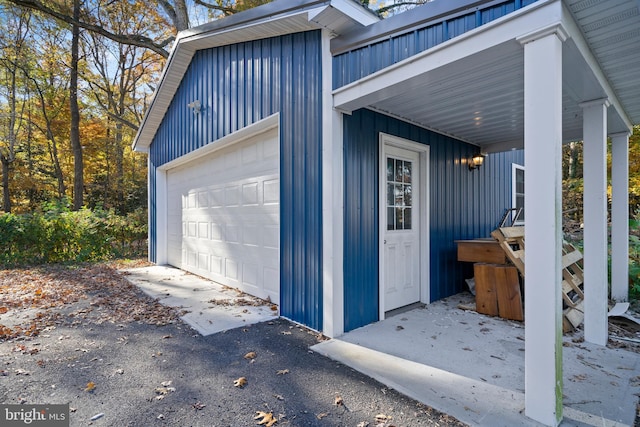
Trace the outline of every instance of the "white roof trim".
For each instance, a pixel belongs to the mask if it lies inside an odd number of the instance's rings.
[[[351,0],[331,0],[331,6],[341,12],[345,15],[350,17],[366,27],[381,20],[379,17],[369,10]]]
[[[232,22],[229,26],[225,26],[218,21],[196,28],[183,31],[177,37],[160,79],[160,83],[155,91],[132,145],[134,151],[147,152],[169,106],[196,51],[214,47],[321,28],[318,24],[310,20],[321,10],[332,7],[344,14],[357,25],[367,25],[378,20],[373,13],[357,5],[351,0],[304,1],[297,9],[288,9],[283,12],[258,16],[253,20],[240,20],[237,25]],[[264,5],[271,9],[274,3]],[[253,9],[246,12],[255,13],[257,9]],[[247,29],[255,29],[249,33]],[[243,14],[230,17],[234,18]]]
[[[561,1],[555,0],[538,2],[449,40],[370,75],[344,86],[333,91],[334,97],[334,108],[343,111],[350,112],[370,105],[385,98],[390,91],[394,91],[395,86],[466,57],[480,52],[497,45],[514,40],[519,35],[530,33],[553,22],[561,22]]]
[[[182,156],[159,167],[158,170],[168,170],[180,166],[204,156],[234,144],[244,141],[271,130],[279,128],[279,112],[236,131]]]

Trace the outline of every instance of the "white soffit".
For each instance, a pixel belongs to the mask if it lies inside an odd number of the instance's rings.
[[[610,86],[615,93],[622,107],[633,124],[640,124],[640,0],[565,0],[566,7],[583,35],[588,48],[599,65]]]
[[[502,151],[523,146],[524,124],[524,63],[523,46],[515,39],[551,25],[562,25],[571,37],[563,44],[563,141],[582,139],[582,111],[578,103],[607,96],[612,105],[608,110],[609,131],[616,132],[628,130],[631,122],[640,123],[640,117],[634,119],[634,102],[640,103],[640,41],[628,50],[638,50],[638,59],[633,62],[637,66],[619,72],[619,78],[626,86],[633,86],[634,96],[622,95],[610,73],[603,70],[592,54],[581,30],[560,0],[550,0],[538,2],[441,44],[334,91],[334,108],[348,113],[359,108],[369,108],[481,146],[487,151]],[[584,0],[580,3],[600,4],[594,0]],[[626,64],[625,58],[616,58],[618,63]],[[610,0],[615,3],[626,0]]]
[[[545,26],[550,22],[559,22],[561,18],[561,8],[559,2],[540,2],[456,37],[350,84],[334,90],[334,106],[338,109],[350,111],[365,107],[385,99],[396,91],[394,86],[405,87],[407,80],[411,84],[417,83],[430,72],[484,52],[492,48],[512,41],[520,35],[531,32]],[[463,72],[473,77],[474,70],[467,68]],[[481,62],[490,62],[484,60],[480,57]]]

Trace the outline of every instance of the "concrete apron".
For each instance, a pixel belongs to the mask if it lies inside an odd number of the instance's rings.
[[[252,301],[259,304],[259,300],[247,295],[240,296],[236,290],[172,267],[163,266],[146,267],[123,270],[126,278],[144,292],[164,305],[174,307],[182,310],[181,319],[202,335],[204,336],[227,330],[277,318],[278,312],[271,309],[272,305],[266,303],[262,305],[241,305],[245,301]],[[218,301],[213,304],[209,301]]]
[[[473,301],[471,295],[461,294],[431,304],[389,317],[385,320],[354,330],[340,337],[313,346],[312,350],[351,367],[410,397],[474,426],[536,426],[540,425],[524,415],[524,327],[522,323],[509,321],[459,309],[458,304]],[[563,354],[564,400],[564,426],[633,426],[640,389],[640,356],[636,353],[619,349],[612,349],[581,342],[581,333],[577,332],[564,338]]]

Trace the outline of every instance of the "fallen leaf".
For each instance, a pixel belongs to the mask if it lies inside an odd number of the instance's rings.
[[[363,421],[359,423],[358,423],[356,427],[368,427],[370,423]]]
[[[193,404],[192,403],[192,407],[196,410],[201,410],[207,406],[198,401],[197,403]]]
[[[162,420],[166,419],[164,418],[166,417],[162,414],[161,414],[157,416],[157,419]]]
[[[329,413],[319,413],[321,414],[316,414],[316,418],[320,420],[329,415],[327,414]]]
[[[170,379],[169,381],[165,381],[161,382],[161,384],[163,387],[167,387],[171,385],[172,383],[172,382]]]
[[[289,370],[287,369],[283,369],[285,370],[279,370],[277,371],[277,375],[284,375],[289,373]]]
[[[71,413],[75,413],[77,410],[77,408],[71,407],[69,409]]]
[[[162,400],[168,393],[173,392],[176,390],[174,387],[169,387],[168,385],[171,384],[171,381],[166,381],[162,383],[163,385],[162,387],[157,387],[154,391],[157,395],[155,398],[158,400]],[[165,383],[168,386],[164,386]]]
[[[257,411],[254,420],[259,420],[258,425],[265,425],[266,427],[270,427],[274,425],[277,421],[277,420],[273,415],[273,413],[266,413],[261,411]]]
[[[334,405],[339,406],[343,406],[344,404],[343,398],[342,397],[338,395],[339,396],[336,396],[334,401]]]
[[[399,331],[404,329],[404,327],[400,325],[398,325],[397,327],[396,325],[396,330]]]
[[[392,417],[381,413],[382,414],[377,414],[375,417],[375,421],[379,423],[382,423],[392,419]]]
[[[255,352],[251,351],[244,355],[244,358],[248,360],[256,359],[257,355]]]
[[[124,370],[120,368],[121,369],[118,369],[115,371],[116,373],[121,375],[124,374]]]
[[[166,335],[161,338],[165,339],[169,339],[172,338],[172,335],[170,334],[168,335]]]
[[[241,377],[236,380],[234,380],[234,386],[240,388],[244,387],[247,383],[247,379],[245,377]]]
[[[90,381],[89,383],[88,381],[86,388],[83,390],[87,392],[91,392],[96,388],[96,384],[95,383]]]
[[[284,399],[285,398],[281,395],[277,394],[275,394],[274,397],[279,400],[283,401]]]

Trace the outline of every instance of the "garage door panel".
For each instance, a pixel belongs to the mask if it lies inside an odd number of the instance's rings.
[[[270,297],[273,302],[279,302],[279,235],[280,217],[279,195],[280,191],[278,141],[277,132],[273,131],[205,156],[168,171],[167,178],[169,208],[168,245],[169,263],[184,269],[263,298]]]
[[[263,202],[265,205],[272,204],[279,204],[279,190],[280,184],[279,179],[267,179],[262,182],[263,188]]]

